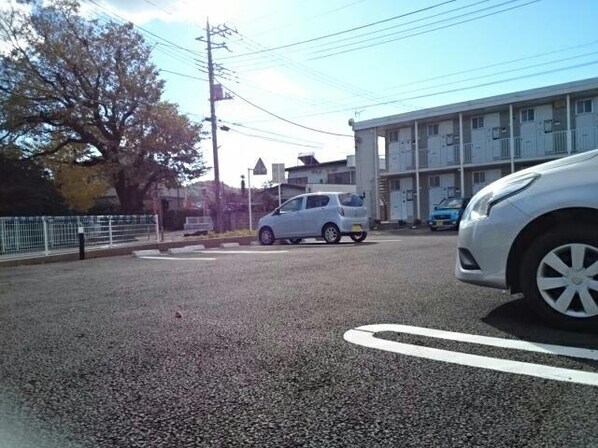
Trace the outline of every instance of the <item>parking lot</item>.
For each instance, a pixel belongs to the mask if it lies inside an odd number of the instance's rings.
[[[0,439],[9,447],[155,447],[234,446],[311,447],[334,446],[393,447],[484,446],[495,447],[598,447],[598,386],[598,334],[564,332],[548,328],[529,315],[522,299],[503,292],[463,284],[454,279],[455,232],[408,236],[374,235],[363,243],[330,245],[320,243],[210,250],[190,254],[143,258],[117,257],[0,269]]]

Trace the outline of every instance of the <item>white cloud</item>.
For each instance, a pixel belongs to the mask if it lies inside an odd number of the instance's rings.
[[[293,82],[280,71],[273,69],[269,69],[257,72],[249,78],[253,81],[253,82],[262,88],[270,92],[299,97],[306,97],[307,93],[297,84]]]
[[[126,19],[139,25],[155,20],[171,23],[190,23],[202,26],[208,16],[213,23],[234,20],[239,12],[238,7],[238,1],[232,0],[206,1],[186,0],[97,0],[100,7],[85,2],[81,5],[84,13],[91,11],[100,11],[104,8]]]

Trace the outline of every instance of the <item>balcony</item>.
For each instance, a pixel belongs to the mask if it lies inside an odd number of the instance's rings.
[[[551,159],[567,155],[567,130],[544,133],[539,133],[514,137],[514,157],[515,161]],[[502,162],[509,163],[511,155],[509,137],[487,141],[464,144],[464,165],[470,165],[489,164]],[[459,145],[452,145],[436,149],[419,149],[419,169],[438,169],[456,167],[460,165]],[[578,153],[598,148],[598,128],[572,130],[572,153]],[[391,155],[389,162],[389,173],[397,173],[415,170],[415,151],[406,149],[395,155]]]
[[[598,128],[587,128],[581,129],[572,130],[572,152],[577,153],[589,151],[598,148]]]

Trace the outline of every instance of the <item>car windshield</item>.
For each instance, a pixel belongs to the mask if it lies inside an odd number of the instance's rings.
[[[340,204],[344,206],[355,207],[362,207],[363,205],[363,200],[358,196],[354,194],[348,193],[344,194],[339,194],[338,196]]]
[[[463,201],[461,198],[448,198],[450,199],[445,199],[440,202],[437,206],[438,209],[458,209],[462,207]]]

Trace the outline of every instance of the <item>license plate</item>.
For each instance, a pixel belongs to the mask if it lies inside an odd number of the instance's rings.
[[[436,226],[442,226],[444,225],[444,221],[440,220],[437,220],[436,222]]]
[[[351,231],[354,232],[361,232],[362,230],[362,229],[361,225],[353,225]]]

